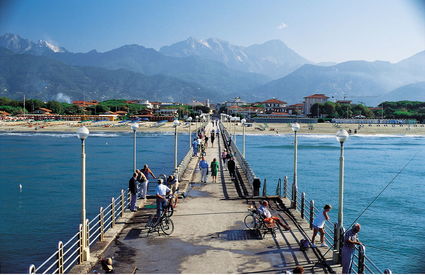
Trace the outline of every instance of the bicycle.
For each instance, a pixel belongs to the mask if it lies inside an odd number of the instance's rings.
[[[174,231],[174,224],[173,222],[167,214],[167,209],[166,209],[164,210],[163,210],[159,218],[155,216],[152,217],[148,222],[145,227],[149,228],[148,233],[157,232],[159,236],[160,234],[160,230],[166,235],[171,235]]]

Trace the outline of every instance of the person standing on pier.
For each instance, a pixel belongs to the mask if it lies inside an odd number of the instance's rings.
[[[211,132],[211,138],[210,136],[211,143],[211,147],[213,147],[215,138],[215,134],[213,129]]]
[[[209,147],[208,146],[208,139],[209,139],[207,135],[206,134],[204,138],[205,148]]]
[[[136,183],[138,175],[135,171],[133,174],[133,176],[129,181],[129,190],[131,195],[130,206],[130,211],[135,212],[136,212],[135,206],[136,208],[137,192],[137,183]]]
[[[325,205],[323,211],[314,219],[313,224],[313,233],[311,245],[312,248],[316,248],[315,242],[315,238],[318,232],[320,232],[320,235],[321,247],[327,247],[327,246],[324,241],[325,236],[324,225],[325,227],[325,222],[330,219],[328,213],[331,209],[332,207],[329,205]]]
[[[228,170],[230,175],[232,179],[235,179],[236,177],[236,173],[235,168],[236,170],[236,165],[233,157],[229,157],[231,158],[227,161]],[[230,156],[229,153],[228,156]]]
[[[167,186],[163,184],[163,180],[161,179],[158,180],[158,185],[156,188],[156,193],[157,213],[157,217],[158,219],[161,215],[162,211],[166,208],[167,204],[167,200],[166,196],[170,193],[171,190]]]
[[[362,244],[358,239],[358,232],[359,234],[361,228],[360,224],[356,223],[353,227],[344,234],[343,244],[341,256],[342,256],[342,268],[343,266],[342,273],[345,274],[349,274],[351,271],[352,264],[352,260],[356,247],[356,245],[362,245]]]
[[[211,169],[211,174],[213,182],[214,183],[218,182],[217,181],[217,177],[219,166],[219,164],[216,158],[214,158],[210,165]]]
[[[147,182],[148,181],[144,173],[143,174],[140,170],[136,170],[136,171],[138,175],[137,180],[140,184],[138,186],[138,198],[142,198],[144,199],[146,198]]]
[[[199,163],[199,167],[201,171],[201,182],[205,183],[207,182],[208,168],[209,167],[207,161],[206,161],[204,156],[202,156],[202,158],[200,162]]]
[[[146,181],[141,185],[141,197],[144,199],[146,199],[147,194],[147,190],[149,181],[149,176],[150,176],[154,179],[156,178],[152,171],[151,170],[148,166],[149,165],[145,164],[143,169],[141,171],[144,175],[146,177]]]
[[[194,138],[193,143],[192,141],[193,152],[193,156],[197,156],[198,152],[198,148],[199,146],[197,138]]]

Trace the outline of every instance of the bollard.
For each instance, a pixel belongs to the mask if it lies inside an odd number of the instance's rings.
[[[64,272],[64,265],[63,252],[64,254],[63,248],[63,244],[60,240],[58,243],[57,260],[57,269],[59,274],[63,274]]]
[[[79,226],[79,263],[81,264],[83,261],[83,226],[81,223]]]
[[[364,274],[365,266],[365,247],[362,245],[359,246],[358,255],[358,274]]]
[[[35,274],[36,270],[36,268],[34,264],[31,264],[29,268],[29,274]]]
[[[282,195],[281,188],[282,190],[281,185],[281,180],[279,177],[277,186],[276,190],[276,194],[280,199]]]
[[[89,236],[90,238],[89,229],[89,221],[90,220],[86,219],[86,245],[87,249],[89,246]]]
[[[310,221],[309,219],[310,224],[310,228],[312,231],[313,227],[314,213],[314,200],[311,200],[310,203]]]
[[[115,224],[115,201],[114,197],[112,197],[111,202],[111,229]]]
[[[121,192],[121,196],[120,200],[121,204],[121,212],[120,216],[123,217],[124,213],[124,191],[122,188]]]
[[[262,194],[262,196],[265,197],[267,196],[267,181],[265,178],[264,180]]]
[[[301,218],[304,219],[305,205],[305,194],[306,193],[302,192],[301,197]]]
[[[296,185],[294,183],[292,186],[292,209],[293,207],[296,211],[297,207],[297,195],[298,189]]]
[[[288,179],[286,175],[284,178],[284,192],[283,190],[284,194],[284,198],[287,198],[288,196],[288,188],[287,183],[288,185]]]
[[[261,182],[259,178],[254,178],[253,183],[253,196],[259,196],[260,189],[261,185]]]
[[[104,239],[104,212],[103,207],[100,207],[99,213],[100,211],[99,218],[100,235],[100,241],[103,241]]]

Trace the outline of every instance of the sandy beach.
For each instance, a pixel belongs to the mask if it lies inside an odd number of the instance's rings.
[[[130,127],[128,123],[109,122],[86,122],[82,123],[74,122],[28,122],[24,121],[14,122],[10,122],[0,121],[0,132],[74,132],[83,125],[89,128],[90,132],[131,132]],[[387,125],[371,124],[372,125],[347,124],[317,123],[319,124],[301,124],[301,128],[298,134],[335,134],[339,128],[343,128],[347,130],[351,130],[354,135],[356,130],[359,135],[425,135],[425,125],[420,124],[416,125]],[[292,130],[290,124],[284,123],[254,123],[249,127],[245,128],[247,134],[267,135],[282,134],[291,134]],[[143,132],[173,132],[174,130],[172,123],[168,122],[158,127],[157,122],[141,122],[138,131]],[[243,129],[241,124],[234,125],[225,123],[225,125],[232,134],[235,130],[238,134],[242,134]],[[183,123],[178,128],[178,132],[183,132],[187,133],[189,129],[188,123]],[[191,131],[195,130],[197,124],[192,122],[191,127]],[[200,122],[197,127],[200,127]]]

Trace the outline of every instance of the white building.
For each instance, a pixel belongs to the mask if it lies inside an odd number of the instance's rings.
[[[327,102],[329,97],[328,97],[323,94],[315,94],[308,96],[304,97],[304,115],[309,115],[311,114],[310,109],[311,111],[311,106],[315,104],[316,103],[323,103]]]

